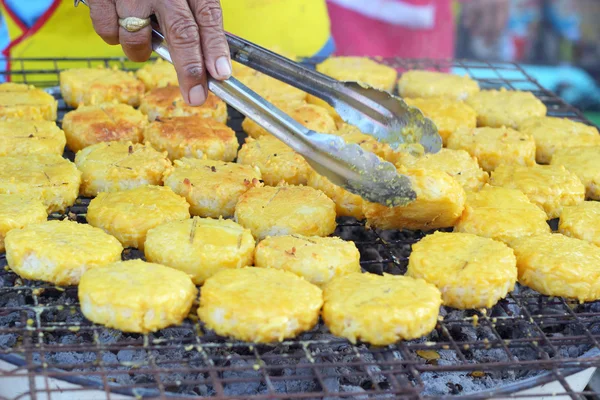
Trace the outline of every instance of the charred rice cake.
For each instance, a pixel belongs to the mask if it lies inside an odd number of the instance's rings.
[[[215,218],[221,217],[228,218],[233,216],[236,203],[241,195],[251,188],[260,184],[261,174],[257,168],[251,166],[212,160],[183,158],[175,161],[175,168],[165,176],[165,186],[169,186],[174,192],[186,198],[190,206],[190,211],[192,215]]]
[[[393,90],[397,77],[397,73],[395,69],[365,57],[339,57],[330,57],[316,66],[317,71],[341,81],[354,81],[366,84],[374,88],[391,92]]]
[[[143,82],[146,91],[149,91],[158,87],[177,86],[178,82],[176,71],[173,65],[158,58],[154,63],[148,63],[136,71],[137,78]]]
[[[389,345],[401,340],[415,339],[430,333],[436,326],[442,300],[440,291],[433,285],[422,280],[404,276],[353,273],[333,279],[324,289],[324,303],[322,315],[326,325],[333,334],[345,338],[354,344],[359,340],[376,345]]]
[[[207,280],[202,288],[198,313],[200,320],[219,335],[232,337],[243,341],[263,343],[282,341],[314,327],[319,318],[319,312],[323,303],[322,290],[290,272],[275,269],[255,268],[251,267],[221,271]]]
[[[158,150],[167,152],[171,161],[185,157],[201,158],[205,156],[210,159],[225,161],[233,161],[236,157],[239,144],[234,131],[223,123],[208,119],[193,117],[176,117],[163,119],[152,122],[144,131],[144,140]]]
[[[600,247],[600,202],[592,201],[586,201],[574,206],[565,207],[561,213],[558,231],[564,235],[588,241]]]
[[[246,228],[250,229],[257,240],[261,240],[268,236],[275,236],[295,234],[310,236],[327,236],[334,232],[336,225],[335,203],[323,193],[310,187],[300,186],[289,186],[269,187],[265,186],[252,188],[243,194],[236,205],[234,217],[236,221]]]
[[[452,100],[462,101],[479,92],[480,90],[478,83],[469,77],[433,71],[416,70],[412,70],[403,73],[398,82],[398,89],[399,93],[402,97],[413,98],[422,98],[443,97]]]
[[[255,253],[255,266],[262,268],[274,268],[291,272],[322,288],[335,277],[346,275],[350,273],[361,272],[360,261],[360,253],[353,242],[345,241],[337,237],[326,237],[294,235],[267,237],[257,245]]]
[[[6,234],[13,229],[23,228],[34,223],[46,222],[47,216],[46,208],[40,200],[30,198],[29,196],[21,194],[0,194],[0,252],[4,252],[5,248],[4,243]]]
[[[75,158],[75,164],[82,173],[82,183],[79,191],[82,196],[93,197],[100,192],[112,192],[124,190],[146,185],[161,185],[163,181],[163,174],[171,168],[171,163],[167,157],[167,152],[160,153],[149,146],[127,142],[105,142],[90,146],[78,152]]]
[[[317,97],[307,93],[307,97],[306,101],[310,104],[320,107],[326,110],[329,115],[334,121],[338,126],[344,122],[341,117],[334,108],[325,101]]]
[[[4,121],[0,120],[0,156],[15,156],[33,154],[53,154],[62,155],[66,142],[65,134],[53,121],[15,120],[10,120]]]
[[[148,261],[158,263],[185,272],[195,284],[202,284],[209,278],[221,270],[239,268],[252,265],[255,243],[253,236],[249,230],[230,220],[203,218],[194,217],[193,219],[189,219],[164,223],[148,231],[144,247],[145,256]]]
[[[111,141],[130,141],[137,143],[143,141],[143,130],[148,124],[146,118],[143,114],[132,107],[124,104],[102,104],[91,106],[82,106],[75,110],[67,113],[64,117],[62,126],[65,132],[67,141],[67,146],[74,152],[94,144]]]
[[[190,106],[185,103],[178,86],[167,86],[160,88],[155,88],[144,95],[140,105],[139,110],[145,114],[150,122],[160,119],[164,119],[174,117],[183,117],[194,116],[202,118],[212,119],[223,124],[227,123],[227,108],[225,103],[211,92],[208,92],[208,96],[206,101],[202,106],[196,107]]]
[[[551,230],[546,221],[547,217],[545,212],[529,200],[527,196],[519,190],[486,185],[478,192],[467,192],[467,199],[464,211],[454,230],[458,232],[470,233],[508,243],[517,238],[547,233]]]
[[[77,292],[82,312],[86,318],[95,323],[126,332],[147,333],[181,323],[188,314],[197,295],[197,290],[189,277],[183,272],[160,265],[137,260],[112,263],[100,269],[89,270],[83,275]]]
[[[577,176],[567,170],[563,166],[551,165],[538,165],[527,167],[512,165],[502,165],[491,174],[490,185],[499,186],[520,190],[536,205],[546,212],[548,219],[559,218],[563,207],[575,205],[584,201],[585,197],[585,188]]]
[[[60,72],[60,90],[65,103],[70,106],[76,108],[82,105],[95,105],[105,103],[118,103],[127,104],[136,107],[140,105],[141,98],[144,93],[144,84],[135,77],[133,73],[120,70],[116,68],[75,68]]]
[[[2,83],[0,86],[0,120],[15,119],[46,120],[51,121],[55,121],[57,117],[57,102],[52,95],[42,90],[29,85],[13,83]]]
[[[190,218],[189,205],[184,198],[177,195],[168,187],[154,186],[143,186],[136,188],[113,193],[102,192],[90,202],[86,217],[89,224],[100,228],[116,237],[125,247],[133,247],[142,250],[146,237],[147,231],[163,223]]]
[[[517,280],[516,258],[512,250],[503,243],[487,238],[465,233],[456,233],[436,232],[432,235],[428,235],[412,246],[408,267],[407,275],[416,278],[420,278],[436,286],[442,293],[443,304],[447,306],[460,309],[483,308],[490,308],[512,291]]]
[[[586,241],[569,237],[559,234],[546,234],[518,239],[511,244],[516,256],[520,283],[548,296],[558,296],[576,299],[581,302],[592,301],[600,299],[600,248]]]
[[[72,162],[55,154],[33,154],[31,155],[12,157],[13,156],[0,157],[0,193],[11,194],[23,194],[35,199],[41,200],[47,209],[48,213],[64,211],[68,207],[73,205],[78,195],[81,181],[81,173]]]
[[[339,216],[346,216],[353,217],[359,220],[364,219],[363,206],[364,200],[359,196],[348,191],[343,188],[332,183],[325,177],[310,168],[307,183],[307,185],[313,188],[321,191],[326,194],[329,198],[333,200],[336,206],[336,214]]]
[[[484,127],[482,128],[460,129],[456,131],[448,138],[447,145],[448,148],[458,150],[465,150],[478,159],[479,164],[485,171],[490,172],[494,170],[501,164],[531,166],[535,164],[535,155],[536,149],[534,140],[531,136],[506,127],[496,128]]]
[[[600,146],[600,135],[596,127],[591,126],[564,118],[548,117],[544,116],[526,119],[519,126],[519,131],[532,136],[536,144],[536,162],[543,164],[547,164],[551,162],[554,153],[558,150],[571,147],[594,146]]]
[[[474,109],[477,114],[477,120],[478,126],[491,127],[501,127],[505,126],[510,128],[517,129],[524,120],[533,117],[541,117],[546,115],[547,110],[545,105],[530,92],[524,91],[508,91],[503,88],[499,90],[485,90],[471,96],[465,102]]]
[[[6,255],[9,267],[20,276],[26,279],[50,282],[59,285],[77,285],[86,270],[103,267],[108,264],[121,260],[121,255],[123,248],[117,239],[96,228],[89,225],[67,220],[59,221],[54,220],[30,225],[24,228],[11,230],[6,237]]]
[[[571,147],[558,150],[553,155],[551,165],[562,165],[568,170],[577,175],[586,188],[586,197],[595,200],[600,200],[600,145],[592,147]]]

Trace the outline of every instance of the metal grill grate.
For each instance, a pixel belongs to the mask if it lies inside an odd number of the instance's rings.
[[[7,366],[0,370],[0,388],[5,388],[20,378],[25,386],[11,388],[14,397],[25,392],[33,399],[66,398],[82,398],[85,388],[97,388],[96,398],[116,399],[123,395],[152,398],[161,397],[214,396],[220,398],[258,399],[329,398],[419,398],[453,395],[469,398],[499,397],[553,381],[559,385],[553,394],[564,394],[574,399],[593,394],[573,387],[567,381],[570,376],[587,368],[600,366],[600,302],[581,304],[558,298],[545,297],[521,286],[491,309],[462,311],[443,308],[436,330],[426,338],[378,348],[364,344],[353,345],[329,334],[322,324],[296,339],[273,345],[255,345],[222,338],[207,330],[194,318],[187,319],[182,325],[147,335],[126,334],[91,324],[83,319],[77,303],[76,287],[60,288],[48,284],[23,280],[5,268],[6,261],[3,254],[0,258],[0,360]],[[582,114],[543,88],[517,65],[474,62],[389,59],[383,61],[401,70],[417,68],[447,69],[451,67],[462,68],[487,88],[503,86],[513,89],[531,90],[547,104],[550,114],[584,121]],[[362,268],[368,272],[401,274],[405,271],[411,244],[425,235],[420,232],[367,230],[363,223],[349,219],[341,219],[335,234],[356,244],[360,251]],[[11,80],[51,87],[58,85],[58,72],[63,69],[101,64],[130,68],[136,67],[119,59],[31,59],[12,60]],[[69,218],[84,222],[88,199],[81,199],[64,215],[52,214],[53,219]],[[240,133],[241,115],[230,109],[230,125]],[[137,250],[125,250],[124,259],[141,257]],[[60,101],[60,120],[67,110]],[[56,385],[55,379],[72,383]]]

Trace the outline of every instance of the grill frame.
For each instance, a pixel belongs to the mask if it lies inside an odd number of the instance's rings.
[[[212,384],[217,398],[348,398],[361,395],[376,398],[392,395],[399,397],[420,398],[424,382],[420,375],[431,372],[465,372],[540,369],[548,372],[490,391],[459,396],[465,398],[495,397],[534,387],[552,381],[560,381],[566,395],[575,398],[586,393],[574,393],[565,378],[588,367],[600,366],[600,356],[551,358],[548,351],[558,353],[563,346],[585,343],[600,352],[600,333],[591,328],[600,324],[600,302],[590,303],[582,306],[563,299],[552,299],[525,291],[511,294],[498,307],[508,310],[515,304],[520,314],[494,320],[490,310],[486,314],[476,311],[466,313],[479,316],[479,326],[489,332],[494,340],[458,340],[454,331],[473,325],[473,317],[440,321],[436,330],[445,340],[434,345],[417,341],[403,342],[382,349],[349,344],[343,339],[320,340],[290,340],[274,347],[296,351],[273,356],[261,354],[274,346],[246,344],[223,339],[210,334],[181,341],[173,340],[173,351],[191,347],[189,351],[195,351],[202,366],[195,369],[207,375],[206,384]],[[140,390],[138,385],[132,388],[109,387],[109,378],[116,371],[106,369],[107,365],[99,364],[100,371],[89,373],[52,368],[42,357],[37,365],[33,353],[50,353],[55,348],[45,343],[45,335],[58,331],[91,332],[95,340],[86,347],[72,347],[77,353],[96,353],[98,359],[112,347],[100,344],[99,336],[105,329],[87,323],[81,326],[49,324],[40,317],[48,309],[46,300],[60,297],[60,290],[49,284],[30,282],[9,289],[5,282],[15,275],[0,269],[0,317],[17,311],[21,318],[16,328],[0,326],[0,336],[15,331],[21,334],[24,342],[17,348],[25,354],[24,359],[0,346],[0,359],[25,368],[12,376],[28,376],[33,395],[42,393],[50,396],[53,391],[48,384],[48,378],[58,378],[75,384],[104,390],[108,399],[112,393],[125,395],[170,396],[161,375],[178,371],[189,372],[191,367],[172,368],[164,367],[151,356],[147,359],[152,368],[140,370],[140,374],[154,375],[157,389],[153,391]],[[530,90],[548,106],[549,115],[565,117],[588,123],[582,113],[543,87],[521,66],[510,63],[496,63],[459,60],[423,60],[382,59],[386,63],[401,71],[415,68],[441,70],[458,67],[477,79],[484,88],[505,87],[511,89]],[[354,240],[361,251],[361,266],[371,272],[403,272],[408,258],[407,247],[422,237],[424,233],[367,231],[362,222],[343,219],[336,232],[343,237],[355,234],[365,240]],[[59,71],[77,66],[106,65],[131,70],[140,65],[117,58],[65,59],[10,59],[12,70],[0,72],[11,79],[44,87],[57,86]],[[231,373],[249,371],[249,367],[216,366],[214,361],[228,363],[210,352],[234,349],[243,352],[242,361],[256,360],[268,391],[262,396],[225,396],[224,385],[257,380],[253,378],[222,378],[224,372]],[[275,383],[301,380],[298,376],[286,377],[271,375],[276,368],[268,362],[299,356],[301,347],[307,361],[293,367],[310,373],[306,380],[316,382],[320,390],[307,393],[276,394]],[[363,371],[361,375],[371,380],[372,386],[363,392],[335,393],[327,390],[327,379],[341,376],[340,372],[322,373],[345,365]],[[173,339],[148,339],[148,335],[139,335],[135,343],[118,343],[114,350],[143,350],[148,353]],[[424,350],[449,351],[456,355],[456,363],[449,365],[438,365],[426,361],[416,353]],[[525,325],[539,336],[513,339],[507,344],[501,332],[505,321],[514,326]],[[484,351],[498,349],[509,360],[472,364],[467,355],[477,350]],[[555,338],[544,331],[544,325],[566,325],[571,323],[577,326],[581,334]],[[18,290],[31,292],[25,298],[26,304],[10,308],[1,302],[4,293]],[[64,215],[54,214],[49,217],[55,219],[69,218],[84,222],[86,200],[75,205]],[[539,355],[531,360],[510,360],[515,348],[530,347]],[[240,114],[230,109],[230,124],[242,139]],[[344,349],[353,361],[349,363],[327,362],[328,357],[338,356],[340,351],[335,349]],[[563,310],[564,314],[535,314],[536,307],[544,306]],[[198,323],[186,320],[182,329],[202,329]],[[37,388],[33,376],[44,377],[44,388]],[[59,122],[67,109],[61,100],[59,104]],[[392,352],[400,354],[402,359],[389,359]],[[0,268],[6,264],[5,255],[0,255]],[[316,336],[314,329],[300,338]],[[101,376],[101,382],[92,380],[87,376]],[[60,352],[67,352],[71,347],[61,345]],[[54,88],[49,91],[59,98],[59,92]],[[133,368],[121,373],[135,372],[139,368]],[[139,255],[135,250],[125,257]],[[52,309],[57,308],[65,304],[53,304]],[[319,60],[307,60],[310,65]],[[4,374],[0,370],[0,383]],[[386,378],[378,383],[379,376]],[[73,154],[65,153],[72,160]]]

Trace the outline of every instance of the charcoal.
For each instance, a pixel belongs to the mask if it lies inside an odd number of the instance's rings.
[[[224,383],[224,391],[227,396],[237,396],[250,395],[256,393],[261,383],[261,375],[253,368],[255,364],[241,359],[232,359],[229,366],[235,369],[227,370],[223,372],[223,379],[233,379],[231,380],[248,378],[253,380],[238,382],[228,382]],[[244,368],[242,369],[237,369],[238,368]]]

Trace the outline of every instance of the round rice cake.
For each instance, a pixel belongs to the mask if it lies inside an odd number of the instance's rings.
[[[142,186],[135,188],[117,192],[102,192],[90,202],[86,217],[88,223],[93,226],[101,228],[108,233],[114,236],[126,247],[133,247],[142,250],[146,237],[147,231],[163,223],[190,218],[189,205],[185,199],[177,195],[169,187],[153,186]]]
[[[462,101],[474,95],[480,91],[478,83],[469,77],[434,71],[414,70],[403,72],[398,82],[398,91],[401,96],[407,98],[426,98],[441,97],[456,101]]]
[[[494,128],[486,127],[481,128],[460,129],[456,131],[448,138],[447,145],[448,149],[461,150],[465,150],[478,159],[479,164],[485,171],[490,172],[496,169],[499,165],[510,164],[529,166],[535,165],[535,156],[536,152],[535,141],[531,136],[507,127]]]
[[[33,154],[53,154],[62,155],[66,142],[65,133],[52,121],[38,120],[10,120],[4,121],[0,120],[0,156],[13,156]]]
[[[588,241],[600,247],[600,202],[592,201],[586,201],[574,206],[564,207],[560,217],[558,228],[559,232],[564,235]]]
[[[136,77],[143,82],[146,91],[149,91],[158,87],[175,86],[179,85],[176,71],[173,65],[161,59],[157,59],[154,63],[148,63],[136,71]]]
[[[61,94],[66,104],[75,109],[81,105],[96,105],[104,103],[118,103],[127,104],[136,107],[140,105],[140,100],[144,93],[144,84],[136,78],[133,73],[120,70],[116,68],[108,68],[101,67],[97,68],[77,68],[61,71],[59,77]]]
[[[557,234],[546,234],[522,238],[510,243],[517,258],[517,264],[520,283],[548,296],[557,296],[579,300],[580,302],[600,300],[600,248],[586,241]]]
[[[585,187],[574,173],[570,172],[561,165],[536,165],[528,167],[513,165],[502,165],[491,174],[490,185],[499,186],[520,190],[536,205],[546,212],[548,219],[559,218],[563,207],[579,204],[585,200]]]
[[[143,96],[139,109],[143,113],[145,114],[150,122],[160,119],[175,117],[184,117],[193,116],[210,119],[225,124],[227,121],[227,106],[224,102],[211,92],[208,92],[208,96],[205,102],[202,106],[191,106],[185,103],[178,86],[168,86],[156,88],[151,90]]]
[[[508,246],[501,242],[467,233],[456,233],[436,232],[425,237],[413,245],[409,260],[407,275],[414,278],[420,278],[436,286],[442,292],[443,305],[455,308],[462,309],[490,308],[512,291],[517,280],[516,258],[513,252]]]
[[[5,248],[4,242],[7,233],[12,230],[22,228],[34,223],[43,222],[47,220],[47,215],[46,208],[40,200],[30,198],[29,196],[21,194],[0,194],[0,252],[4,252]]]
[[[56,154],[32,154],[23,156],[12,156],[0,157],[0,193],[11,194],[23,194],[35,199],[41,200],[49,213],[65,211],[67,207],[73,205],[78,195],[81,181],[81,173],[72,162]]]
[[[335,278],[324,289],[324,303],[322,313],[323,320],[333,334],[345,338],[354,344],[359,340],[380,346],[392,344],[400,340],[409,340],[419,338],[431,332],[436,326],[442,300],[440,291],[433,285],[423,280],[404,276],[353,273]]]
[[[257,245],[255,253],[255,267],[280,269],[291,272],[322,288],[335,277],[346,275],[350,273],[361,272],[360,261],[360,253],[353,242],[345,241],[337,237],[326,237],[294,235],[267,237]]]
[[[363,208],[367,221],[368,226],[379,229],[405,229],[426,231],[454,226],[462,214],[466,197],[464,189],[456,180],[443,171],[432,169],[409,169],[402,167],[397,170],[409,178],[413,189],[416,193],[416,199],[412,202],[405,206],[389,207],[378,203],[364,202]]]
[[[345,123],[341,123],[336,131],[330,133],[341,137],[347,144],[357,144],[364,150],[372,153],[387,161],[395,164],[403,152],[413,152],[417,147],[421,150],[418,151],[419,155],[424,153],[424,148],[419,144],[401,144],[397,149],[393,149],[389,144],[380,142],[373,136],[362,133],[358,127]]]
[[[303,91],[288,84],[257,71],[251,74],[243,75],[238,79],[246,86],[270,102],[286,104],[290,107],[294,107],[302,104],[306,102],[307,94]]]
[[[77,153],[75,160],[76,167],[82,172],[82,181],[80,189],[80,195],[88,197],[94,197],[100,192],[112,192],[124,190],[146,185],[161,185],[163,181],[163,174],[171,168],[171,163],[167,157],[167,152],[161,153],[146,145],[129,142],[103,142],[85,148]]]
[[[323,193],[310,187],[300,186],[288,186],[270,187],[266,186],[251,188],[241,196],[236,206],[234,216],[235,220],[246,228],[250,229],[257,240],[261,240],[268,236],[272,236],[296,234],[308,236],[327,236],[333,233],[336,227],[335,203]]]
[[[158,150],[167,152],[171,161],[185,157],[201,158],[205,156],[210,159],[225,161],[233,161],[236,157],[239,144],[235,132],[225,124],[209,119],[205,119],[193,116],[189,117],[177,117],[162,119],[151,122],[144,131],[144,140]]]
[[[551,165],[562,165],[568,170],[577,175],[586,188],[586,197],[595,200],[600,200],[600,145],[591,147],[571,147],[558,150],[553,155]]]
[[[197,294],[197,290],[189,277],[184,273],[168,267],[139,260],[131,260],[112,263],[100,269],[91,269],[84,274],[78,288],[78,295],[83,315],[92,322],[125,332],[148,333],[173,325],[180,324],[189,313]]]
[[[457,130],[462,128],[471,129],[476,127],[477,121],[477,116],[474,110],[469,106],[462,102],[442,97],[433,97],[431,98],[404,98],[406,103],[421,110],[425,117],[430,118],[436,126],[445,146],[450,135]]]
[[[30,85],[7,82],[0,84],[0,120],[18,119],[55,121],[57,117],[57,112],[58,102],[53,96],[43,90]]]
[[[307,183],[310,167],[307,161],[299,154],[282,142],[274,137],[270,136],[261,136],[257,139],[248,138],[239,151],[237,159],[237,163],[257,167],[260,171],[265,184],[274,186],[282,182],[294,185],[304,185]]]
[[[215,218],[221,217],[226,218],[232,217],[239,197],[249,189],[260,184],[261,176],[260,172],[257,168],[245,165],[205,159],[198,159],[185,158],[175,161],[175,168],[166,174],[164,184],[181,196],[185,197],[190,205],[190,211],[192,215]]]
[[[353,217],[359,220],[364,219],[363,205],[364,201],[360,196],[352,193],[339,186],[332,183],[326,177],[321,175],[314,170],[310,168],[307,183],[307,185],[313,188],[321,191],[326,194],[329,198],[333,200],[336,206],[336,212],[337,216],[342,216]]]
[[[365,57],[345,57],[339,56],[337,57],[330,57],[316,66],[317,71],[340,81],[354,81],[366,84],[374,88],[390,92],[393,91],[397,76],[397,71],[393,68]]]
[[[307,99],[306,101],[310,104],[320,107],[326,110],[329,115],[334,121],[338,126],[344,122],[341,117],[334,108],[325,101],[320,98],[310,94],[307,94]]]
[[[600,135],[596,127],[591,126],[564,118],[542,116],[530,118],[521,122],[519,126],[519,131],[534,138],[536,145],[536,161],[541,164],[547,164],[551,162],[554,153],[559,150],[572,147],[593,146],[600,146]]]
[[[143,141],[143,130],[149,124],[145,116],[140,112],[132,107],[125,104],[103,104],[90,106],[82,106],[65,114],[62,125],[65,132],[68,147],[74,152],[98,143],[112,141],[130,141],[136,143]]]
[[[543,103],[530,92],[526,91],[510,91],[503,88],[499,90],[484,90],[469,97],[465,102],[474,109],[477,114],[477,120],[478,126],[499,128],[504,126],[509,128],[518,129],[521,123],[527,119],[533,117],[541,117],[546,115],[547,109]]]
[[[486,185],[478,192],[467,192],[467,198],[463,214],[454,228],[454,232],[470,233],[500,241],[509,244],[513,240],[517,238],[552,232],[546,221],[547,217],[545,212],[530,201],[528,197],[519,190]]]
[[[85,271],[96,268],[100,268],[106,265],[120,260],[123,248],[117,239],[99,229],[89,225],[67,220],[59,221],[53,220],[29,225],[21,229],[14,229],[8,232],[5,239],[7,261],[10,268],[21,277],[31,280],[39,280],[65,286],[78,284]]]
[[[268,343],[291,338],[314,327],[318,321],[323,299],[321,289],[290,272],[274,269],[246,267],[246,268],[224,270],[207,279],[201,291],[198,315],[203,323],[218,334],[249,342]]]

